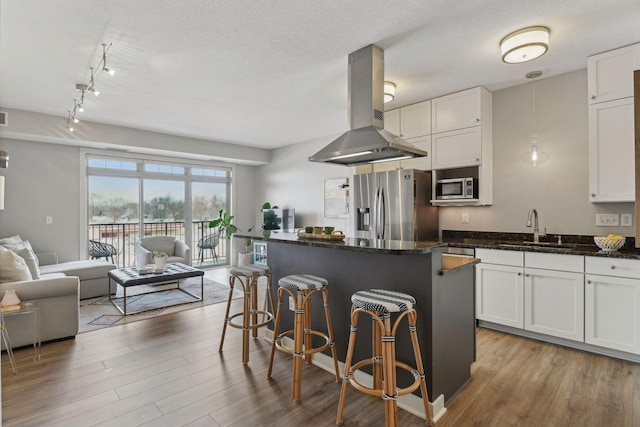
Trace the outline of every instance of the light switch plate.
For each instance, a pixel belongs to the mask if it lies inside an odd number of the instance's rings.
[[[469,214],[467,212],[463,212],[465,213],[462,213],[462,223],[467,224],[469,223]]]
[[[617,214],[596,214],[596,226],[619,226],[619,215]]]
[[[51,216],[46,216],[45,218],[45,222],[48,226],[49,225],[53,224],[53,217]]]
[[[621,226],[631,226],[633,225],[632,214],[621,214]]]

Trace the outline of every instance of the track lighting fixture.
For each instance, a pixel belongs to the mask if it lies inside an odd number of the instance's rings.
[[[116,70],[112,69],[111,69],[106,66],[106,55],[111,46],[111,44],[107,47],[106,43],[102,43],[103,51],[103,57],[102,61],[103,67],[103,71],[108,73],[110,76],[114,76]]]
[[[79,101],[78,98],[74,98],[73,110],[68,110],[67,123],[67,129],[71,132],[75,131],[72,125],[80,120],[76,117],[78,113],[85,111],[84,105],[86,93],[92,93],[97,97],[101,92],[95,88],[95,79],[97,75],[97,70],[102,69],[102,71],[107,73],[111,76],[115,75],[115,70],[107,67],[106,57],[112,45],[110,44],[102,43],[103,54],[100,61],[96,67],[90,67],[89,84],[80,83],[76,84],[75,87],[76,91],[80,92]]]

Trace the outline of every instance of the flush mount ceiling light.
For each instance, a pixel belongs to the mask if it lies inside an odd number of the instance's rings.
[[[89,82],[88,84],[82,83],[75,84],[76,91],[80,92],[79,98],[73,98],[73,108],[69,111],[66,119],[67,125],[67,129],[71,132],[75,131],[72,125],[80,120],[76,117],[78,113],[85,111],[84,105],[85,99],[85,95],[88,93],[92,93],[97,97],[100,93],[95,87],[95,79],[98,74],[96,70],[102,69],[102,71],[107,73],[111,76],[115,75],[115,70],[106,66],[107,54],[113,44],[102,43],[103,56],[96,67],[90,67]]]
[[[384,81],[384,103],[387,103],[393,101],[395,97],[395,89],[396,85],[392,82],[388,81]]]
[[[521,63],[533,60],[541,56],[548,50],[549,38],[549,28],[542,26],[534,26],[515,31],[502,39],[500,43],[502,55],[502,60],[506,63]]]

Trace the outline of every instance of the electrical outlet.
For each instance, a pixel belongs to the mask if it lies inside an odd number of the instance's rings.
[[[617,214],[596,214],[596,226],[619,226],[619,215]]]
[[[45,224],[49,225],[53,224],[53,217],[51,216],[46,216],[45,219]]]
[[[465,213],[462,213],[462,223],[467,224],[469,223],[469,214],[467,212],[463,212]]]
[[[621,226],[632,226],[632,214],[621,214]]]

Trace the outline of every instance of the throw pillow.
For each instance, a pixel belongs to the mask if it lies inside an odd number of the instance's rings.
[[[11,243],[0,243],[0,247],[1,246],[14,252],[20,256],[24,259],[29,269],[33,279],[40,279],[38,264],[39,265],[37,257],[34,252],[31,246],[29,241],[21,241],[23,242]]]
[[[11,282],[32,280],[32,277],[28,267],[24,259],[12,251],[4,248],[0,248],[0,283],[6,283]]]
[[[22,242],[22,238],[18,235],[13,236],[4,238],[0,238],[0,245],[7,243],[17,243]]]

